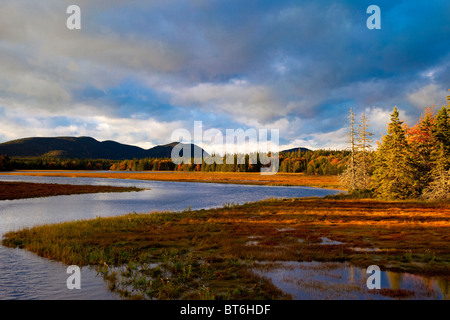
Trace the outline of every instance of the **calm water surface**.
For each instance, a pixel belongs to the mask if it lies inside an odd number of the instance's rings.
[[[188,208],[197,209],[216,207],[229,203],[242,203],[271,198],[281,198],[323,196],[336,193],[339,191],[305,187],[279,187],[202,183],[193,183],[115,179],[15,176],[0,176],[0,181],[13,181],[89,185],[134,186],[149,189],[141,192],[93,194],[64,196],[6,201],[0,201],[0,238],[5,232],[43,224],[120,215],[132,212],[148,212],[164,210],[183,210]],[[101,277],[96,277],[96,272],[87,267],[82,269],[81,290],[67,290],[66,281],[69,276],[66,272],[67,266],[60,263],[41,258],[23,250],[13,249],[0,246],[0,299],[114,299],[118,298],[108,291]]]
[[[413,299],[428,300],[450,299],[450,283],[442,277],[424,277],[411,274],[386,271],[381,271],[380,278],[380,286],[382,290],[368,290],[366,283],[369,275],[366,273],[366,269],[357,267],[345,262],[292,262],[264,263],[257,265],[254,272],[271,280],[273,284],[285,292],[290,294],[294,300],[323,300],[327,299],[366,300]]]

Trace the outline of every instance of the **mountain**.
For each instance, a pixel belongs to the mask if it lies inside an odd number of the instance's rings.
[[[172,142],[172,143],[164,145],[156,146],[146,151],[151,155],[146,157],[157,158],[171,158],[172,149],[177,145],[180,144],[177,142]],[[205,150],[194,144],[185,144],[181,143],[182,148],[191,148],[191,157],[193,157],[198,154],[198,155],[202,155],[206,157],[210,156]],[[180,152],[180,157],[182,157],[184,152]]]
[[[105,141],[101,142],[91,137],[35,137],[31,138],[19,139],[0,144],[0,154],[6,154],[12,157],[22,157],[26,158],[35,157],[50,157],[67,158],[90,159],[102,159],[117,160],[151,158],[170,158],[173,147],[179,143],[175,142],[170,144],[157,146],[147,150],[139,147],[123,144],[113,141]],[[205,150],[191,143],[191,155],[193,156],[196,149],[199,154]]]
[[[311,151],[311,150],[306,148],[300,147],[296,148],[294,148],[281,151],[279,152],[281,153],[285,153],[298,152],[299,150],[303,152],[307,151]]]

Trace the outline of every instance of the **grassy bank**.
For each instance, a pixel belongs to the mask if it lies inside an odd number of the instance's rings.
[[[142,190],[134,187],[122,187],[102,186],[80,185],[51,184],[43,183],[8,182],[0,181],[0,200],[11,200],[28,198],[45,197],[61,195],[83,194],[90,193],[98,193],[121,192],[141,191]]]
[[[101,178],[118,178],[143,180],[166,181],[194,182],[215,183],[249,184],[256,185],[289,186],[302,186],[317,187],[335,189],[342,189],[337,175],[326,176],[324,175],[307,175],[299,173],[278,173],[274,175],[262,175],[259,173],[218,172],[185,172],[165,171],[153,172],[155,171],[141,172],[108,171],[102,172],[72,171],[58,171],[18,171],[5,173],[1,173],[7,175],[53,176],[70,177]]]
[[[145,214],[130,214],[124,216],[42,226],[9,233],[4,236],[2,244],[11,247],[18,247],[34,252],[38,255],[71,264],[97,266],[112,290],[127,298],[188,299],[276,299],[289,298],[269,282],[250,271],[256,261],[346,261],[365,268],[373,263],[386,270],[450,277],[450,205],[445,203],[399,202],[383,202],[371,200],[337,200],[310,198],[311,199],[273,200],[240,205],[229,205],[221,209]]]

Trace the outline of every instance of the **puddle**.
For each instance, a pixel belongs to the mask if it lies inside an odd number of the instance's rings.
[[[325,237],[320,237],[321,241],[320,245],[339,245],[344,244],[344,243],[337,241],[335,241]]]
[[[259,241],[253,240],[256,239],[260,239],[264,237],[261,236],[249,236],[246,238],[250,240],[251,241],[247,241],[245,245],[246,246],[254,246],[259,245]]]
[[[256,274],[270,279],[273,284],[285,292],[290,294],[294,300],[308,300],[327,299],[344,300],[415,299],[450,299],[450,284],[448,279],[425,277],[404,273],[381,271],[381,289],[369,290],[366,285],[367,278],[371,275],[364,269],[353,266],[348,263],[292,262],[260,263],[253,270]]]
[[[248,246],[254,246],[259,245],[259,241],[253,240],[256,239],[260,239],[263,237],[259,236],[248,236],[247,238],[252,240],[248,241],[247,241],[245,245]]]

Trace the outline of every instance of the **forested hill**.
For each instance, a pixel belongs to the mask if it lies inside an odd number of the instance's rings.
[[[299,152],[299,151],[302,152],[311,151],[310,149],[302,147],[297,147],[299,148],[294,148],[280,151],[280,153],[284,153]]]
[[[11,157],[21,157],[25,158],[40,157],[49,157],[75,159],[103,159],[116,160],[152,158],[170,158],[172,150],[176,143],[158,146],[147,150],[134,146],[122,144],[114,141],[105,141],[101,142],[89,137],[37,137],[33,138],[28,138],[11,141],[0,144],[0,155],[5,154]],[[192,144],[190,149],[193,155],[196,148],[201,148]]]

